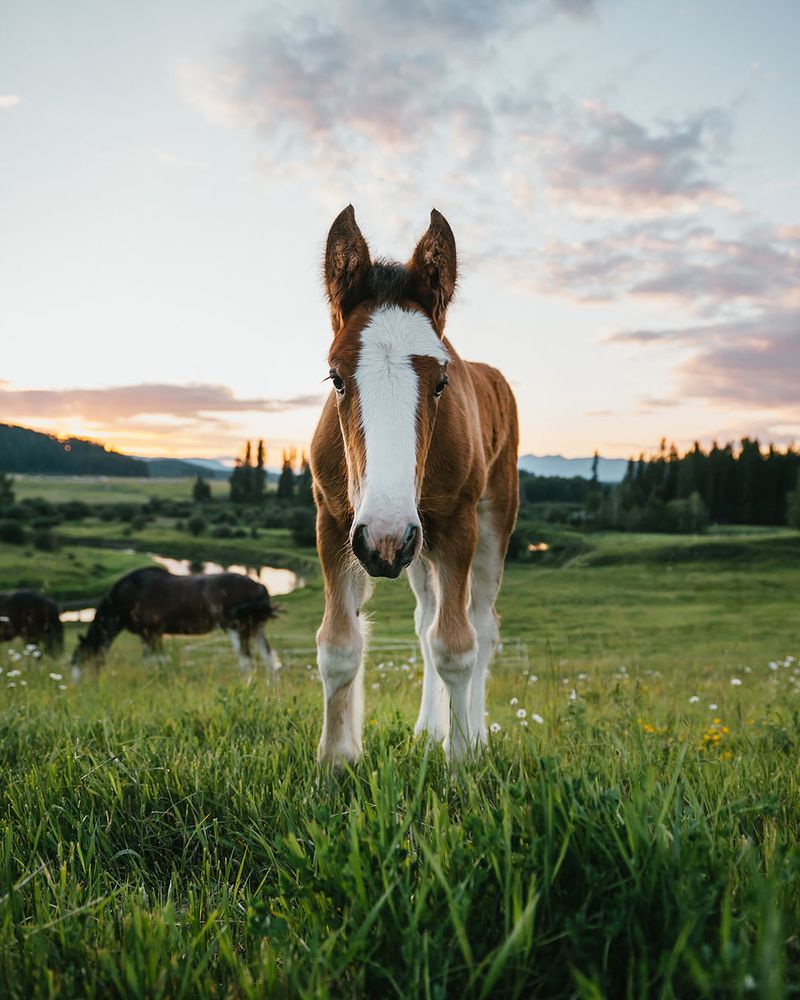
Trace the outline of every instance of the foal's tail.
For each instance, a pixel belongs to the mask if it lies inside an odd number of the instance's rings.
[[[44,631],[43,640],[44,649],[49,655],[58,656],[63,653],[64,645],[64,632],[62,624],[56,611],[53,618],[47,623]]]

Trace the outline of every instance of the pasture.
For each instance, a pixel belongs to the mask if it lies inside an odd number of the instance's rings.
[[[440,750],[428,751],[411,737],[423,672],[414,651],[410,594],[404,582],[379,581],[371,606],[374,647],[366,669],[365,758],[338,780],[318,772],[313,760],[321,723],[321,689],[311,649],[323,606],[320,579],[279,600],[285,612],[267,631],[286,665],[276,686],[242,684],[225,635],[168,641],[166,662],[146,667],[131,636],[118,640],[101,675],[70,686],[68,664],[39,659],[12,642],[0,649],[0,990],[5,996],[306,996],[779,997],[800,992],[800,790],[797,777],[800,742],[800,535],[778,531],[691,537],[595,535],[566,568],[511,564],[499,601],[505,646],[488,686],[490,745],[483,758],[451,778]]]

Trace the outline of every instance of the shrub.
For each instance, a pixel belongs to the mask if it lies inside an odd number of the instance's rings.
[[[194,515],[186,521],[186,527],[191,534],[196,537],[204,533],[207,528],[207,524],[204,518],[199,515]]]
[[[41,528],[34,531],[32,538],[32,542],[35,548],[41,551],[50,552],[54,552],[58,547],[58,539],[54,532],[49,528]]]
[[[306,508],[297,508],[292,511],[290,519],[290,529],[293,541],[299,546],[310,547],[316,545],[316,517],[314,511]]]
[[[2,520],[0,523],[0,541],[11,544],[24,545],[27,539],[27,534],[23,525],[19,521],[13,520]]]

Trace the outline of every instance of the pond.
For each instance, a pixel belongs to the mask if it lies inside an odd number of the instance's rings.
[[[208,561],[197,563],[183,559],[176,559],[148,552],[149,557],[156,563],[162,566],[175,575],[188,575],[194,572],[208,574],[228,571],[243,574],[265,585],[270,595],[274,597],[290,593],[305,586],[305,580],[291,570],[265,566],[259,568],[236,564],[226,566]],[[60,615],[61,621],[67,623],[86,623],[94,621],[95,607],[88,607],[75,610],[63,611]]]

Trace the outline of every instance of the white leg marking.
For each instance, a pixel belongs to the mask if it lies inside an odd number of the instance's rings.
[[[457,764],[468,756],[474,743],[470,725],[470,699],[472,676],[475,664],[477,646],[473,627],[468,624],[473,644],[464,652],[454,652],[431,634],[430,642],[436,668],[445,683],[449,696],[450,709],[449,732],[444,742],[445,753],[451,764]]]
[[[255,634],[254,639],[257,653],[264,663],[267,680],[271,682],[275,680],[276,676],[282,665],[276,652],[270,646],[262,628]]]
[[[436,669],[428,638],[428,633],[434,621],[436,610],[436,601],[433,570],[422,557],[418,557],[407,569],[408,578],[416,597],[415,626],[424,661],[424,674],[420,712],[414,728],[415,735],[426,733],[430,742],[442,741],[447,737],[449,708],[448,694],[444,684]]]
[[[347,589],[343,595],[344,620],[340,616],[334,624],[328,619],[328,608],[317,636],[318,664],[323,683],[325,706],[322,734],[318,749],[318,759],[322,762],[336,764],[355,761],[360,754],[363,719],[363,657],[365,645],[363,618],[356,615],[368,594],[367,577],[359,570],[353,569],[341,582],[340,586]]]

